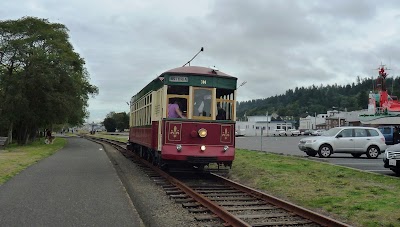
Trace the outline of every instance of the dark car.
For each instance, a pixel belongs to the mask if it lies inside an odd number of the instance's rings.
[[[400,144],[395,144],[397,145],[389,146],[385,151],[385,153],[383,158],[384,166],[385,168],[389,168],[390,169],[398,176],[400,176]]]
[[[312,135],[312,132],[314,131],[310,130],[305,130],[303,134],[304,135]]]
[[[400,142],[399,139],[400,141],[399,135],[396,140],[395,142],[393,136],[396,131],[396,128],[393,126],[381,126],[377,128],[381,131],[385,138],[385,141],[387,145],[391,145],[396,144]]]

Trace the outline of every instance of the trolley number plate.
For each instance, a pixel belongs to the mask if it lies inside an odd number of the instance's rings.
[[[389,159],[389,165],[392,166],[396,166],[396,164],[397,160],[393,159]]]

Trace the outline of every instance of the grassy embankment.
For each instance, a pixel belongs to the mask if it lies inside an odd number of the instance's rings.
[[[315,211],[329,215],[336,219],[343,220],[347,223],[358,226],[400,226],[400,207],[399,203],[400,187],[400,179],[393,177],[364,172],[344,167],[335,166],[329,164],[301,158],[237,149],[235,160],[231,173],[231,177],[235,180],[239,181],[251,187],[257,188],[275,196]]]
[[[67,142],[65,138],[56,138],[53,144],[45,144],[43,138],[29,145],[23,146],[18,146],[14,144],[10,145],[3,150],[0,151],[0,185],[10,179],[29,166],[53,154],[60,149],[65,146],[66,142]]]

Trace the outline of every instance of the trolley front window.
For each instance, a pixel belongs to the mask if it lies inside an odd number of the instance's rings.
[[[206,117],[211,119],[212,95],[212,91],[211,89],[203,88],[194,88],[193,93],[194,93],[193,112],[193,116],[197,116]]]
[[[178,105],[180,110],[183,114],[184,118],[191,119],[212,121],[213,120],[224,120],[235,121],[235,89],[228,89],[204,87],[170,85],[165,87],[167,89],[166,112],[167,118],[181,118],[175,114],[172,114],[173,108],[171,104]]]

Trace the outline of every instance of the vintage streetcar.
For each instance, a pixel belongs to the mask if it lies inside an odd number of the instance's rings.
[[[176,167],[193,167],[201,169],[212,163],[222,166],[231,167],[235,156],[235,139],[236,99],[237,78],[226,74],[213,67],[185,66],[166,71],[152,81],[133,97],[130,102],[130,130],[127,148],[136,152],[142,157],[163,168]],[[176,111],[176,103],[180,107]]]

